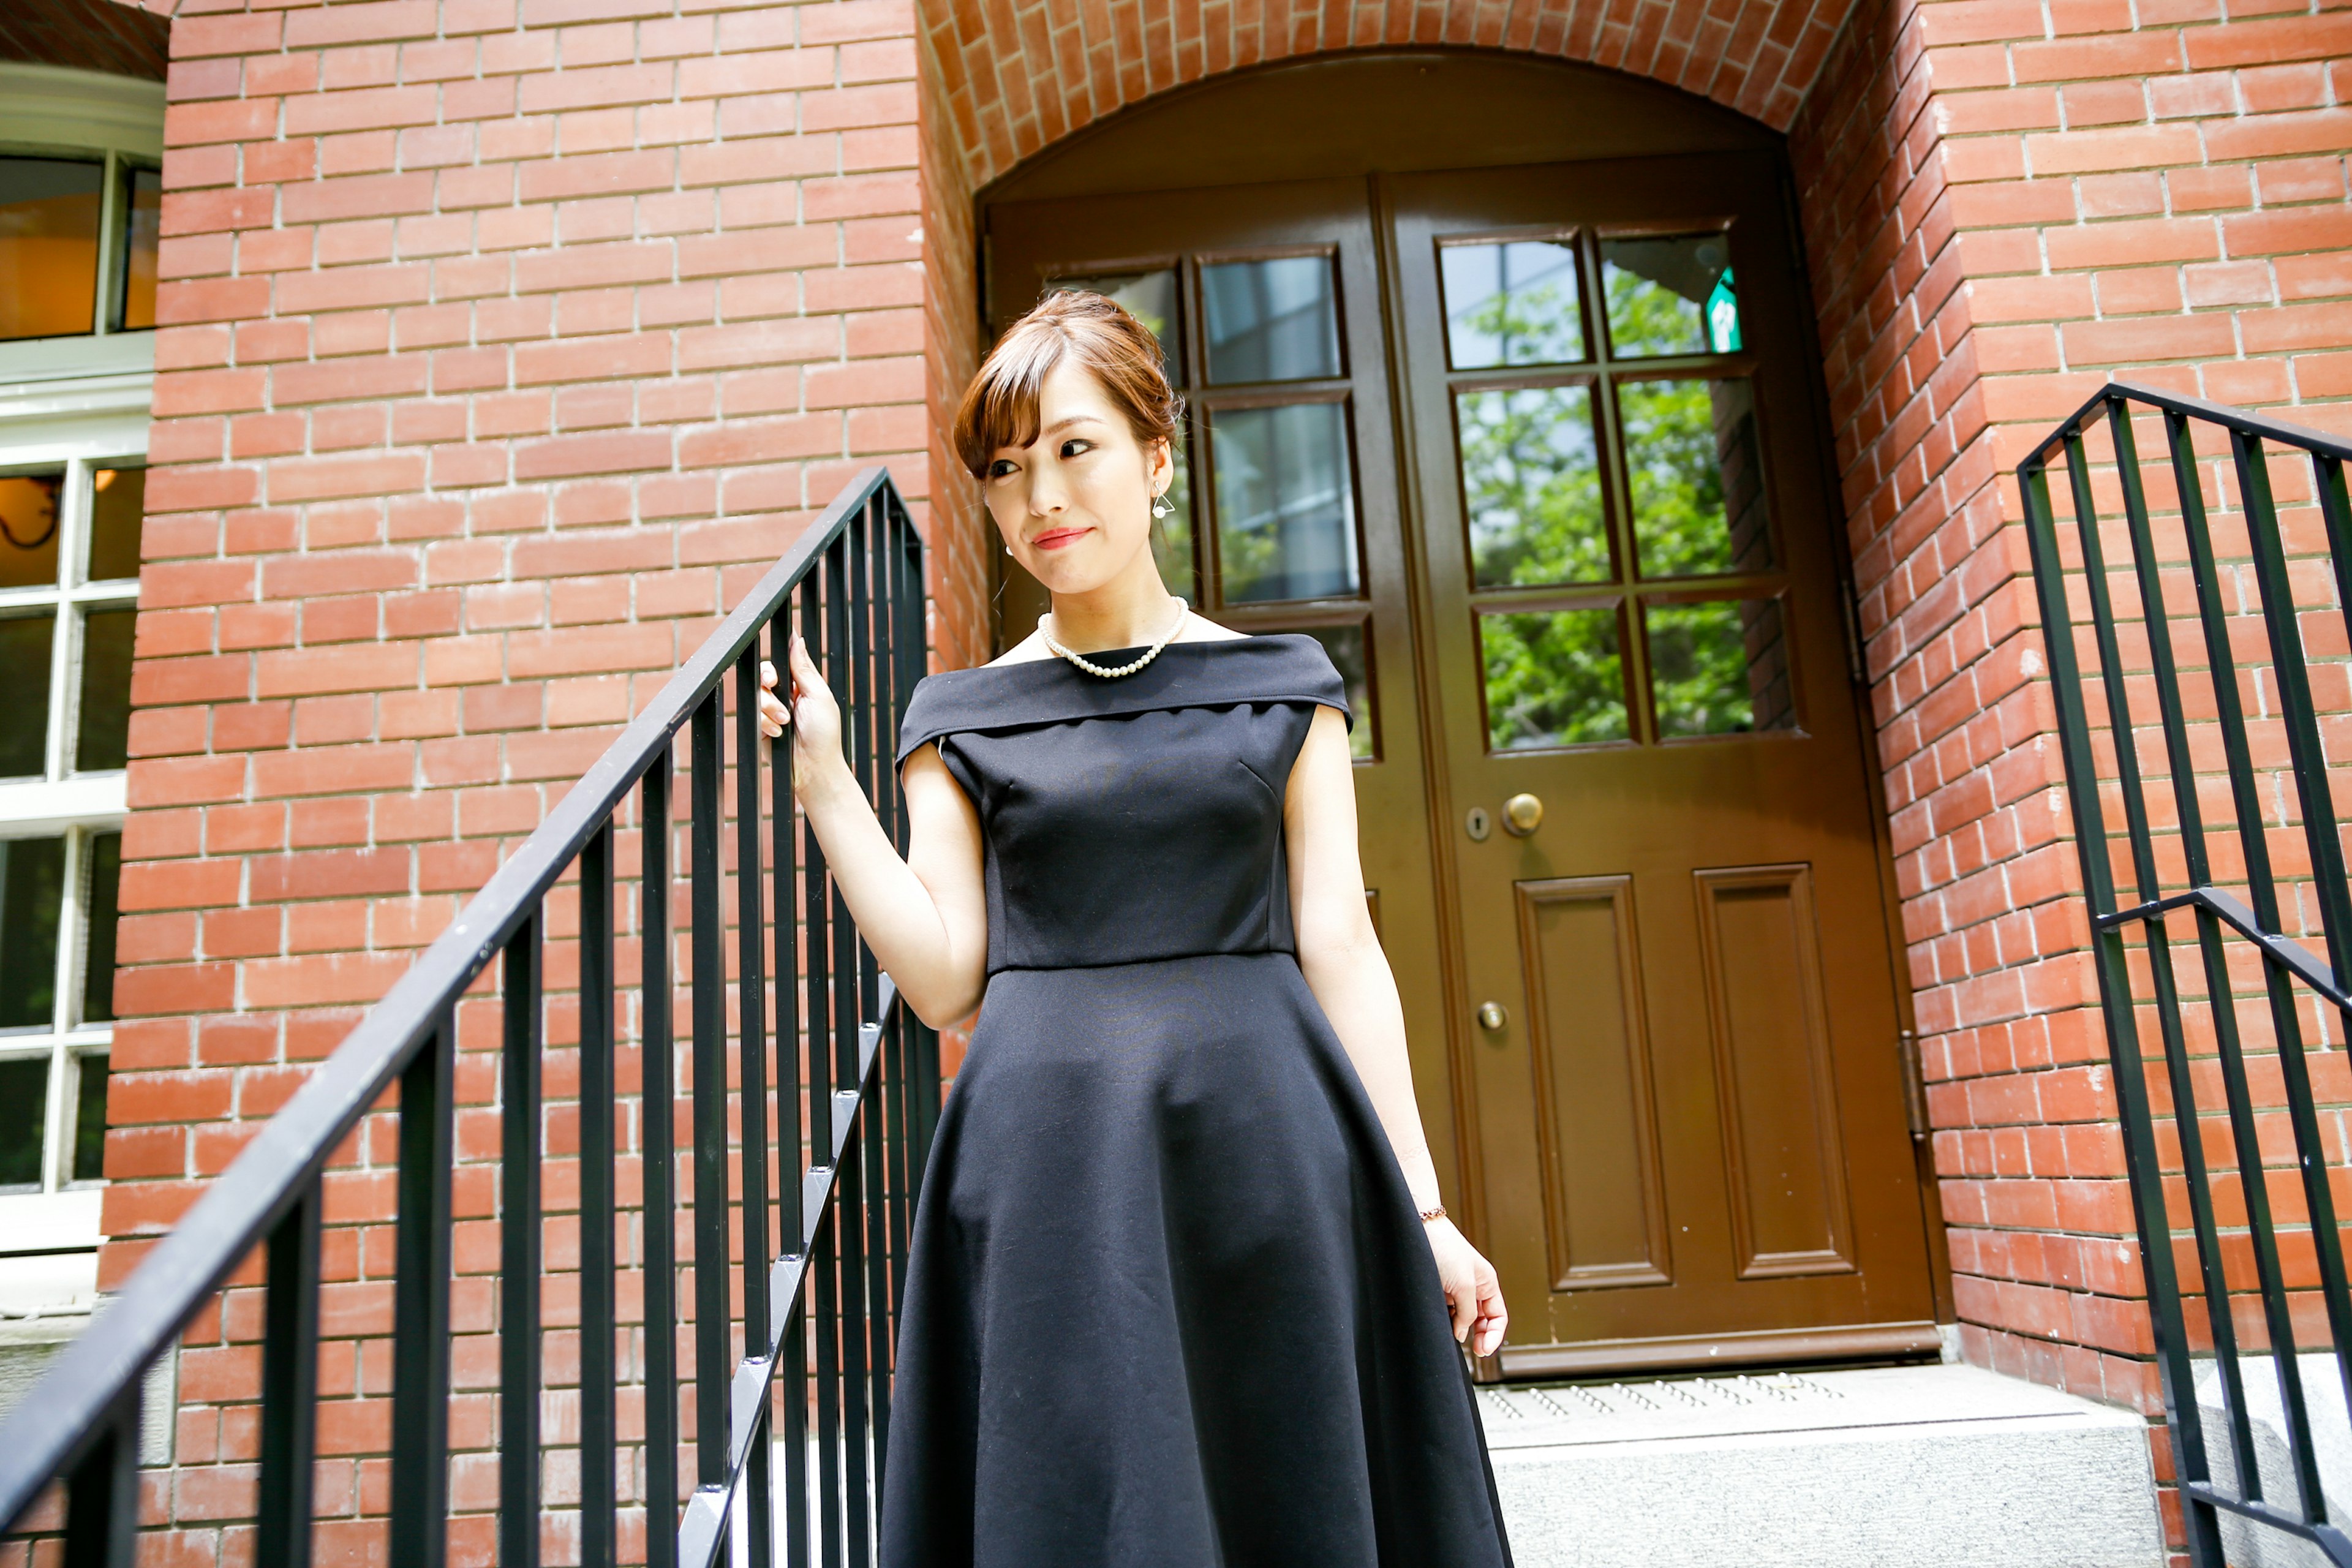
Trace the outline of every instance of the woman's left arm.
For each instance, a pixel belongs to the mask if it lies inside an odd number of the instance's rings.
[[[1439,1206],[1439,1186],[1417,1107],[1408,1060],[1403,1019],[1395,983],[1369,917],[1360,869],[1352,764],[1344,721],[1335,710],[1318,707],[1288,782],[1284,811],[1291,896],[1299,967],[1347,1051],[1389,1137],[1419,1209]],[[1481,1357],[1494,1352],[1504,1338],[1507,1314],[1495,1270],[1446,1217],[1424,1222],[1457,1337]]]

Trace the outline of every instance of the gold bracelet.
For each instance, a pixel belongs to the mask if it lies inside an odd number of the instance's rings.
[[[1448,1217],[1446,1210],[1442,1204],[1427,1209],[1420,1211],[1420,1217],[1424,1223],[1436,1219]]]

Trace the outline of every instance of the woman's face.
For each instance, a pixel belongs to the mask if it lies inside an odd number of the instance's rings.
[[[1040,390],[1038,434],[1029,447],[1002,447],[992,455],[983,483],[985,501],[1013,555],[1051,592],[1061,595],[1090,593],[1141,563],[1150,569],[1149,541],[1151,500],[1170,477],[1167,442],[1140,443],[1090,371],[1066,357],[1047,374]]]

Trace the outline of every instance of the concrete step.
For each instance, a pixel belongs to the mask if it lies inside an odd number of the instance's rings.
[[[1481,1388],[1479,1398],[1517,1568],[1668,1568],[1733,1562],[1758,1568],[2164,1568],[2145,1420],[2134,1414],[1970,1366],[1934,1365],[1616,1384]]]

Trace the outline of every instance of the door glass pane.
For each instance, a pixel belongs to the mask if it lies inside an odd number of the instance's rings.
[[[156,323],[157,264],[159,252],[161,182],[158,171],[132,168],[126,171],[128,185],[124,235],[122,325],[125,330],[152,329]]]
[[[1739,314],[1726,233],[1607,239],[1601,244],[1604,290],[1612,353],[1621,357],[1735,352],[1742,347]]]
[[[1373,760],[1377,755],[1376,717],[1372,703],[1370,675],[1370,653],[1363,623],[1303,627],[1297,630],[1320,643],[1342,679],[1353,722],[1349,731],[1350,752],[1355,760]]]
[[[0,588],[54,584],[58,580],[58,547],[63,482],[62,472],[0,477]]]
[[[1682,604],[1651,603],[1644,610],[1653,700],[1661,737],[1712,735],[1791,729],[1795,723],[1780,605],[1777,597]]]
[[[91,333],[93,328],[103,163],[36,158],[0,158],[0,340]]]
[[[1055,279],[1048,287],[1053,289],[1078,289],[1097,292],[1114,300],[1136,318],[1160,341],[1164,367],[1173,383],[1181,385],[1181,339],[1177,331],[1178,279],[1172,268],[1142,272]]]
[[[84,906],[87,930],[81,1005],[82,1023],[107,1023],[115,1017],[112,1003],[119,902],[121,835],[118,832],[93,835],[89,841],[90,878]]]
[[[1456,395],[1458,440],[1475,583],[1478,587],[1603,581],[1612,575],[1611,551],[1603,507],[1591,387],[1574,385],[1538,389],[1465,392]]]
[[[97,468],[92,477],[91,531],[86,580],[93,582],[138,577],[147,471],[143,466]]]
[[[1330,259],[1323,255],[1208,265],[1202,270],[1208,383],[1229,384],[1335,377],[1340,374],[1337,303]]]
[[[79,1081],[73,1142],[74,1152],[70,1179],[74,1181],[95,1181],[103,1177],[103,1152],[106,1126],[106,1096],[110,1058],[104,1055],[81,1056],[78,1063]]]
[[[1455,369],[1574,362],[1585,358],[1576,253],[1570,244],[1549,241],[1447,246],[1439,250],[1450,361]]]
[[[62,897],[65,842],[61,837],[0,839],[0,1029],[50,1028],[54,1023],[56,959]]]
[[[1478,619],[1490,750],[1503,752],[1623,741],[1629,732],[1622,666],[1618,612],[1610,607],[1539,613],[1482,614]]]
[[[1621,382],[1616,386],[1641,573],[1652,578],[1768,571],[1774,564],[1767,520],[1750,384],[1743,379]]]
[[[74,767],[80,772],[112,770],[126,767],[135,608],[128,606],[89,611],[84,617],[82,658]]]
[[[38,615],[0,620],[0,679],[6,681],[12,696],[0,706],[0,778],[35,777],[46,773],[46,747],[49,712],[49,672],[56,616],[46,610]]]
[[[1213,412],[1210,424],[1223,600],[1236,603],[1357,595],[1360,586],[1346,408],[1336,402]]]
[[[0,1061],[0,1188],[37,1187],[41,1182],[41,1152],[46,1118],[49,1059],[44,1057]]]

